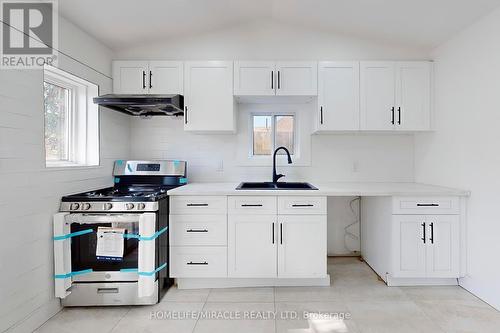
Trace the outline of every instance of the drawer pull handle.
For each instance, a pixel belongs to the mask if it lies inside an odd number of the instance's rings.
[[[97,288],[97,293],[100,294],[106,294],[115,293],[119,293],[119,288]]]
[[[191,233],[206,233],[209,231],[206,229],[189,229],[187,230],[186,231],[186,232]]]
[[[209,205],[206,203],[188,203],[187,206],[190,207],[206,207]]]
[[[264,205],[260,204],[242,204],[241,207],[261,207]]]
[[[191,261],[186,264],[188,265],[208,265],[208,262],[204,261],[205,262],[193,262]]]
[[[439,204],[435,203],[417,203],[417,207],[439,207]]]
[[[314,207],[314,205],[312,204],[292,204],[292,207]]]

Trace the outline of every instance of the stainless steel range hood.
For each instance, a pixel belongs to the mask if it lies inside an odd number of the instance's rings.
[[[184,106],[184,99],[182,95],[137,95],[115,94],[108,94],[93,98],[94,103],[107,108],[134,116],[179,116],[184,114],[183,110]]]

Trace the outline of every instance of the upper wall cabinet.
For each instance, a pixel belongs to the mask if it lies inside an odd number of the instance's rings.
[[[360,126],[359,115],[360,115],[359,100],[359,62],[348,61],[334,62],[336,61],[319,62],[318,67],[318,106],[317,123],[316,127],[318,132],[359,130]]]
[[[277,62],[267,61],[239,61],[235,62],[234,81],[234,95],[241,96],[270,96],[274,95],[289,96],[313,96],[317,95],[317,62],[291,61],[281,61]]]
[[[113,61],[113,91],[117,94],[183,94],[183,63],[176,61]]]
[[[184,68],[184,95],[185,99],[184,128],[186,131],[199,132],[234,132],[236,129],[235,120],[233,90],[233,62],[229,61],[198,61],[194,62],[186,62]]]
[[[430,62],[373,62],[361,62],[360,69],[360,88],[361,124],[361,130],[400,130],[411,131],[430,130],[431,94],[431,88],[432,66]]]

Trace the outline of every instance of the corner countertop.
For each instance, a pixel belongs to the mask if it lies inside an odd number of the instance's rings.
[[[168,195],[172,196],[219,195],[259,195],[257,196],[269,195],[274,196],[279,195],[322,196],[470,196],[470,191],[418,183],[369,182],[310,182],[319,190],[235,190],[239,183],[230,182],[224,183],[201,183],[190,183],[185,185],[168,191]]]

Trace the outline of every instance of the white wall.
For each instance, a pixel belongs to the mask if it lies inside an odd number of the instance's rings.
[[[101,167],[50,170],[45,168],[43,94],[42,86],[43,74],[41,70],[1,70],[0,75],[0,175],[0,204],[2,235],[0,246],[0,332],[9,331],[30,332],[59,310],[59,300],[54,298],[53,281],[53,267],[52,214],[57,211],[61,196],[72,193],[105,186],[112,184],[111,171],[113,160],[127,157],[129,152],[129,118],[114,112],[101,112]],[[110,76],[110,61],[113,56],[111,51],[63,19],[59,19],[60,35],[59,49],[77,59]],[[112,80],[65,56],[60,56],[59,67],[99,85],[101,93],[110,92]]]
[[[460,281],[461,285],[500,310],[500,267],[498,257],[500,253],[500,219],[497,206],[500,201],[500,153],[499,149],[500,137],[500,45],[499,41],[500,23],[500,9],[493,12],[440,47],[434,52],[436,80],[436,99],[435,132],[430,134],[421,134],[416,137],[415,146],[415,159],[416,181],[466,189],[473,191],[468,205],[468,276]]]

